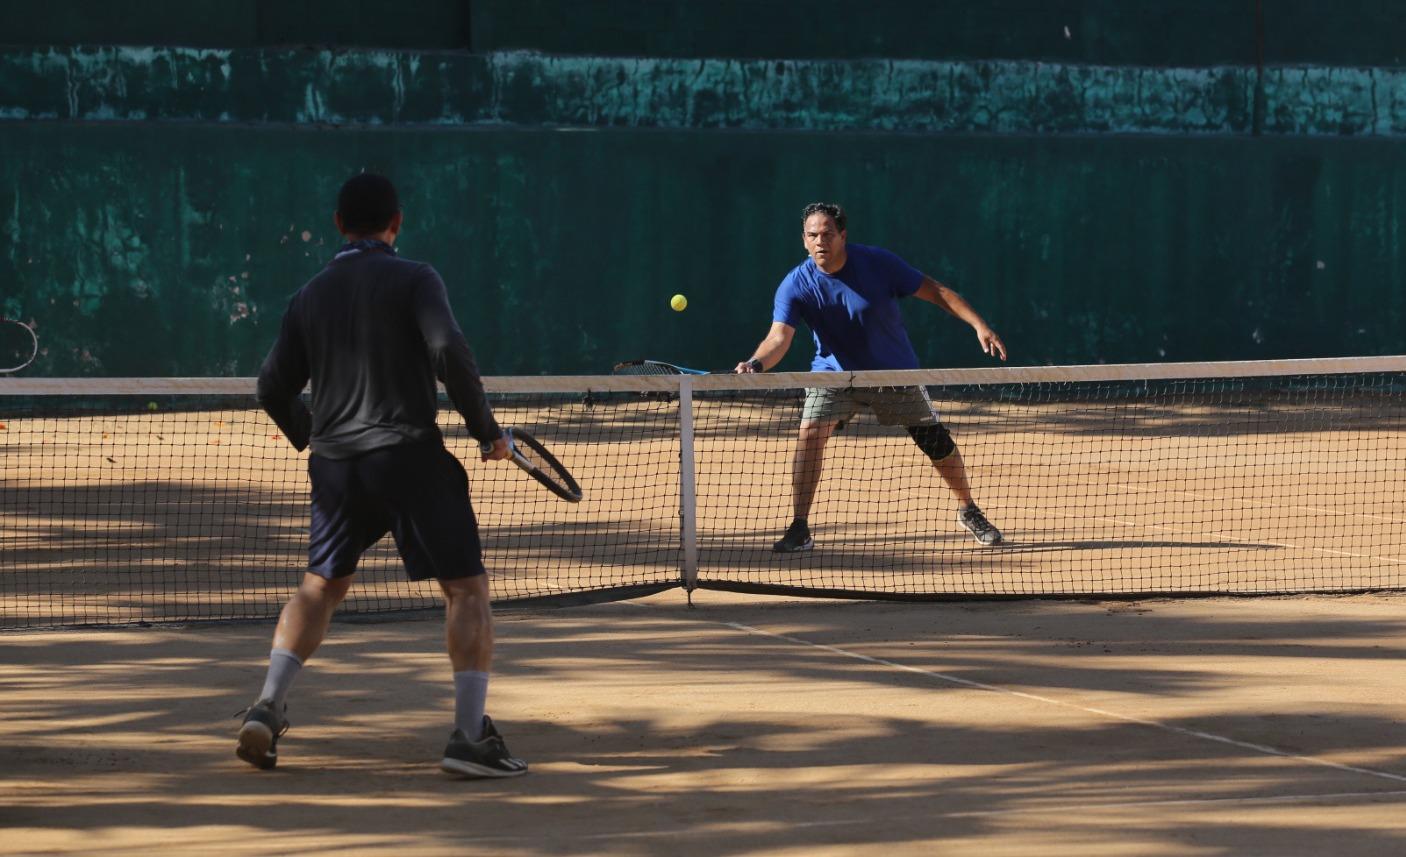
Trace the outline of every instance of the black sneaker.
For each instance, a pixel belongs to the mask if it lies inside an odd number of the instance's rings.
[[[814,546],[807,522],[801,519],[794,519],[781,539],[774,543],[773,552],[787,553],[811,550]]]
[[[440,764],[441,769],[447,772],[470,777],[503,778],[520,776],[528,772],[528,764],[524,761],[513,757],[489,717],[485,715],[481,738],[477,741],[469,741],[462,730],[454,729]]]
[[[238,734],[237,757],[263,770],[273,769],[277,763],[276,745],[279,738],[288,730],[289,724],[286,718],[286,705],[279,712],[272,700],[264,699],[257,702],[249,708],[237,713],[236,717],[243,715],[244,719]]]
[[[977,505],[973,504],[959,509],[957,518],[959,523],[970,532],[979,543],[986,546],[992,546],[1000,544],[1003,540],[1003,535],[996,527],[989,522]]]

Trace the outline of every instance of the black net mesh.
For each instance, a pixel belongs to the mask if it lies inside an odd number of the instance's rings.
[[[581,484],[583,502],[566,503],[507,463],[483,463],[457,414],[442,412],[447,445],[466,463],[497,600],[612,598],[675,586],[692,573],[700,587],[902,598],[1319,592],[1401,588],[1406,517],[1406,373],[1336,370],[1330,373],[1143,381],[1090,380],[1072,368],[1064,380],[926,385],[934,407],[956,441],[973,497],[1006,539],[999,547],[983,547],[957,520],[957,495],[904,428],[863,407],[827,443],[808,517],[814,549],[787,554],[772,550],[793,516],[793,473],[808,376],[533,379],[489,379],[500,423],[525,429],[545,444]],[[161,381],[120,394],[70,381],[44,394],[13,379],[0,384],[0,628],[272,617],[297,583],[306,560],[307,456],[296,454],[246,393],[165,392]],[[435,586],[407,582],[389,536],[366,554],[345,610],[372,613],[436,606]],[[680,388],[692,389],[694,493],[682,497]],[[683,515],[696,523],[696,544],[681,545]]]

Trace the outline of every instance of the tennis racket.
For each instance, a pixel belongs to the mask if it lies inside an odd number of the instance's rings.
[[[616,364],[613,368],[613,374],[618,375],[705,375],[711,373],[701,370],[691,369],[664,362],[651,360],[633,360]]]
[[[571,503],[581,502],[583,495],[581,489],[568,470],[536,439],[526,431],[518,428],[506,428],[503,433],[510,452],[509,458],[512,462],[559,497]],[[480,443],[480,451],[486,455],[492,451],[492,443]]]
[[[17,320],[6,318],[0,318],[0,375],[8,375],[22,370],[32,363],[38,353],[39,346],[37,336],[29,325]]]

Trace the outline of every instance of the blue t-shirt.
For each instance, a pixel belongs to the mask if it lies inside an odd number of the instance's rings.
[[[796,328],[802,320],[811,330],[817,347],[811,371],[845,371],[918,368],[918,360],[903,323],[898,299],[914,294],[923,282],[924,275],[891,252],[875,247],[848,243],[846,265],[832,276],[820,270],[810,258],[787,274],[776,291],[773,320]]]

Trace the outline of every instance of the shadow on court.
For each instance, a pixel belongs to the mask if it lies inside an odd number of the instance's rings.
[[[433,768],[447,731],[451,692],[437,622],[340,626],[294,687],[280,770],[258,773],[233,759],[234,711],[247,703],[262,679],[267,625],[10,634],[0,680],[0,819],[10,831],[5,848],[58,853],[147,853],[154,841],[218,853],[722,854],[811,853],[1398,854],[1406,844],[1398,819],[1406,797],[1406,727],[1400,723],[1406,624],[1396,599],[1357,597],[1117,604],[914,605],[775,601],[710,593],[691,611],[670,592],[641,603],[503,614],[491,706],[514,750],[534,765],[530,776],[506,782],[453,781]]]
[[[101,485],[29,487],[21,491],[0,491],[0,515],[26,534],[11,541],[0,564],[0,620],[10,627],[181,621],[205,618],[259,618],[275,616],[306,567],[306,496],[251,486],[119,481]],[[823,549],[800,555],[778,555],[769,548],[780,529],[751,522],[700,533],[700,564],[703,580],[754,580],[789,586],[923,592],[1098,591],[1092,574],[1118,556],[1191,554],[1212,567],[1229,568],[1248,552],[1266,553],[1265,566],[1284,552],[1282,545],[1222,539],[1060,539],[1058,531],[1017,533],[998,552],[976,548],[965,533],[951,531],[876,535],[862,528],[816,528]],[[492,506],[484,512],[486,553],[499,599],[537,598],[677,581],[682,560],[674,514],[666,509],[643,521],[627,510],[592,510],[589,519],[541,523],[530,512]],[[389,536],[365,555],[347,609],[359,612],[434,608],[439,604],[434,585],[407,583]],[[1062,554],[1068,557],[1055,567],[1047,557]]]

